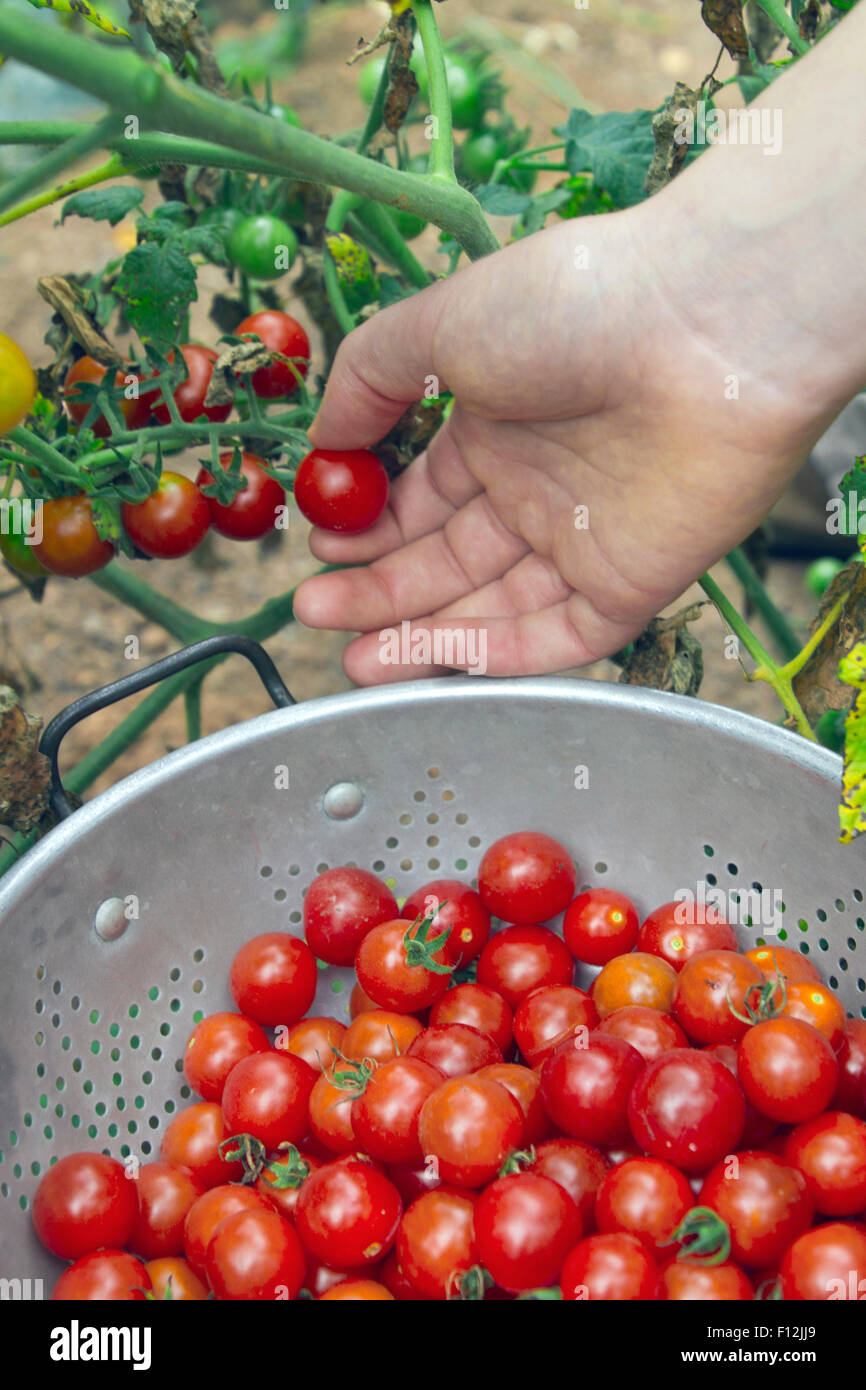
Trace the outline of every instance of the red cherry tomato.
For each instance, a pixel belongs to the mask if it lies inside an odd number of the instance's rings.
[[[275,1149],[284,1142],[295,1144],[306,1135],[308,1127],[308,1105],[317,1073],[299,1057],[287,1052],[272,1051],[267,1053],[257,1053],[238,1062],[229,1075],[225,1084],[222,1101],[223,1114],[230,1135],[250,1134],[261,1141],[267,1149]]]
[[[83,493],[69,497],[51,498],[44,501],[35,519],[34,533],[42,536],[41,540],[32,544],[32,552],[47,571],[64,577],[79,578],[100,570],[114,557],[114,547],[110,541],[100,539],[92,519],[90,501]]]
[[[663,1266],[661,1274],[661,1297],[669,1301],[751,1301],[754,1297],[754,1289],[748,1277],[742,1269],[730,1262],[709,1266],[674,1258]]]
[[[756,965],[737,952],[724,950],[711,950],[693,955],[683,966],[678,974],[673,996],[672,1014],[694,1044],[737,1043],[751,1025],[736,1014],[745,1015],[747,1000],[754,1001],[765,983],[765,977]]]
[[[682,902],[671,902],[656,909],[646,918],[638,931],[637,950],[660,956],[678,971],[693,955],[710,950],[738,951],[739,943],[734,929],[724,921],[688,921],[689,905]],[[699,915],[693,910],[691,915]]]
[[[304,1246],[311,1255],[337,1269],[355,1269],[379,1261],[393,1245],[402,1213],[402,1204],[398,1191],[386,1176],[369,1163],[349,1159],[328,1164],[309,1177],[302,1188],[297,1205],[296,1226]]]
[[[524,925],[546,922],[564,910],[574,895],[577,882],[576,867],[567,850],[555,838],[539,832],[523,831],[504,836],[489,847],[482,858],[478,875],[478,892],[490,912],[504,921]]]
[[[205,400],[218,354],[209,348],[196,344],[185,344],[180,349],[187,373],[186,379],[177,385],[173,393],[180,417],[186,423],[191,423],[204,415],[211,423],[219,423],[226,420],[231,411],[231,402],[206,408]],[[162,397],[161,387],[159,391],[160,401],[153,406],[153,414],[160,424],[167,425],[171,422],[170,412]],[[169,356],[169,361],[174,362],[174,351]]]
[[[836,1091],[832,1100],[832,1108],[853,1114],[862,1119],[866,1118],[866,1019],[847,1019],[843,1039],[837,1054],[838,1076]]]
[[[355,1136],[361,1148],[372,1157],[390,1164],[405,1164],[420,1161],[424,1155],[418,1131],[421,1110],[426,1100],[441,1084],[443,1075],[435,1066],[410,1054],[383,1063],[372,1073],[363,1092],[351,1105],[351,1120]]]
[[[866,1228],[862,1224],[835,1222],[817,1227],[799,1237],[788,1249],[782,1259],[779,1268],[782,1298],[786,1301],[863,1301],[866,1296]]]
[[[625,1233],[607,1233],[590,1236],[579,1243],[567,1257],[560,1278],[560,1288],[563,1300],[612,1301],[656,1300],[659,1296],[659,1269],[645,1244],[636,1237]]]
[[[835,1053],[840,1048],[845,1034],[846,1014],[838,996],[826,985],[809,981],[789,983],[786,988],[786,1000],[779,1016],[798,1018],[812,1025],[827,1038]]]
[[[380,879],[367,870],[345,866],[327,870],[314,879],[304,898],[303,923],[306,940],[316,957],[330,964],[347,965],[352,963],[361,940],[374,926],[399,918],[399,908],[391,891]]]
[[[146,1262],[146,1269],[152,1285],[153,1298],[157,1301],[208,1301],[210,1291],[184,1258],[176,1256],[168,1256],[154,1259]]]
[[[175,472],[162,472],[156,491],[139,503],[122,503],[121,514],[124,528],[135,547],[152,558],[178,559],[191,552],[200,544],[210,525],[210,513],[207,500],[193,481]]]
[[[544,1105],[540,1087],[540,1076],[526,1067],[516,1064],[501,1062],[482,1067],[476,1074],[502,1085],[520,1105],[524,1118],[524,1131],[520,1142],[523,1147],[534,1146],[551,1133],[552,1127]]]
[[[305,378],[309,369],[310,345],[306,331],[294,318],[280,311],[266,310],[247,316],[234,331],[238,337],[257,335],[268,349],[292,361],[295,370],[286,362],[276,360],[268,366],[260,368],[251,375],[254,394],[264,399],[276,399],[290,396],[298,390],[298,377]]]
[[[236,1063],[245,1057],[270,1050],[269,1040],[258,1024],[240,1014],[221,1012],[206,1016],[196,1025],[187,1042],[184,1057],[184,1074],[190,1086],[206,1101],[220,1102],[226,1078]]]
[[[291,1029],[285,1042],[285,1049],[300,1057],[316,1071],[321,1071],[332,1064],[335,1054],[335,1049],[340,1049],[347,1030],[346,1025],[331,1017],[309,1016],[296,1023]]]
[[[298,508],[308,521],[325,530],[347,534],[356,534],[371,528],[383,513],[388,500],[389,484],[386,470],[377,456],[368,449],[346,450],[328,450],[318,449],[311,452],[303,459],[295,475],[294,495]]]
[[[592,999],[582,989],[569,985],[541,987],[523,998],[514,1015],[514,1036],[518,1049],[529,1066],[534,1068],[544,1061],[560,1043],[581,1029],[587,1032],[597,1027],[598,1015]]]
[[[577,960],[593,965],[604,965],[615,956],[633,950],[637,939],[639,920],[636,908],[629,898],[617,891],[603,888],[594,888],[586,891],[577,896],[567,908],[563,922],[563,934],[566,944]]]
[[[595,1220],[599,1232],[627,1232],[640,1238],[659,1255],[668,1253],[670,1237],[694,1203],[691,1187],[681,1172],[671,1164],[656,1158],[629,1158],[607,1173],[596,1195]]]
[[[81,392],[76,389],[80,382],[100,386],[103,382],[108,369],[90,356],[85,355],[76,361],[67,372],[64,384],[64,404],[69,418],[77,425],[82,425],[91,407],[91,402],[83,399]],[[144,427],[149,421],[152,403],[156,393],[150,393],[126,399],[126,395],[113,406],[121,414],[126,430],[133,430]],[[99,414],[91,426],[95,435],[100,438],[108,437],[111,431],[105,415]],[[132,373],[126,368],[117,370],[114,380],[114,390],[124,390],[127,384],[126,377]]]
[[[549,1115],[558,1128],[573,1137],[595,1145],[613,1145],[630,1137],[627,1114],[630,1092],[644,1069],[643,1059],[630,1045],[615,1037],[593,1031],[585,1038],[579,1035],[560,1044],[544,1063],[541,1075],[542,1095]]]
[[[300,1152],[295,1146],[283,1144],[281,1148],[270,1154],[255,1183],[254,1189],[267,1205],[289,1219],[294,1219],[300,1189],[311,1173],[317,1171],[324,1163],[309,1153]]]
[[[414,892],[406,901],[401,910],[403,916],[411,919],[418,915],[425,916],[435,912],[431,929],[437,934],[450,927],[449,952],[459,969],[477,957],[490,935],[490,914],[476,891],[457,880],[440,879],[431,882]]]
[[[473,982],[467,982],[449,988],[433,1005],[430,1012],[430,1025],[441,1026],[457,1023],[466,1025],[490,1037],[505,1056],[513,1041],[512,1012],[502,996],[494,990]]]
[[[228,504],[222,504],[213,496],[207,497],[212,528],[230,539],[243,541],[259,539],[273,529],[285,503],[285,492],[279,483],[265,471],[262,459],[243,451],[241,455],[240,472],[246,483]],[[202,488],[214,485],[213,475],[203,467],[196,478],[197,487]],[[232,452],[224,452],[219,455],[219,461],[228,470],[232,461]]]
[[[68,1260],[74,1260],[102,1246],[121,1247],[127,1243],[138,1214],[138,1198],[136,1186],[121,1163],[103,1154],[86,1152],[66,1155],[48,1169],[41,1178],[33,1201],[33,1221],[38,1238],[51,1253]]]
[[[475,1193],[459,1193],[447,1187],[420,1196],[407,1210],[401,1220],[397,1236],[396,1257],[403,1276],[418,1298],[443,1301],[457,1293],[460,1276],[479,1263],[474,1238]]]
[[[143,1263],[124,1251],[113,1249],[101,1249],[82,1256],[61,1274],[52,1293],[52,1301],[145,1301],[147,1292],[151,1290],[151,1280]]]
[[[749,1029],[739,1045],[738,1068],[740,1083],[747,1099],[761,1112],[782,1123],[795,1124],[811,1119],[827,1107],[835,1090],[838,1074],[836,1059],[828,1040],[811,1025],[798,1019],[781,1017],[766,1020]]]
[[[250,1210],[238,1212],[225,1218],[217,1227],[208,1246],[206,1257],[207,1278],[216,1298],[222,1300],[254,1300],[295,1299],[300,1291],[306,1270],[305,1254],[292,1223],[273,1210]]]
[[[408,1055],[422,1060],[438,1070],[441,1078],[463,1076],[502,1061],[502,1053],[493,1040],[475,1029],[462,1023],[427,1027],[414,1038],[408,1049]]]
[[[557,1279],[568,1254],[581,1237],[581,1219],[576,1206],[566,1191],[555,1182],[535,1171],[513,1173],[494,1181],[484,1190],[475,1206],[474,1219],[475,1244],[480,1262],[489,1273],[498,1287],[514,1293],[551,1284]]]
[[[183,1241],[185,1256],[195,1274],[202,1278],[206,1278],[206,1252],[213,1234],[223,1220],[240,1211],[271,1209],[271,1203],[262,1198],[252,1187],[232,1183],[215,1186],[203,1194],[189,1210],[184,1222]]]
[[[136,1178],[139,1198],[139,1211],[128,1242],[130,1248],[144,1260],[182,1254],[184,1225],[188,1212],[206,1190],[203,1184],[190,1174],[161,1160],[141,1165]]]
[[[581,1141],[558,1136],[538,1145],[533,1170],[556,1181],[570,1194],[580,1213],[585,1235],[595,1228],[595,1205],[596,1195],[609,1169],[608,1161],[598,1149]]]
[[[575,963],[563,940],[547,927],[532,925],[516,925],[507,927],[493,935],[483,949],[478,960],[477,982],[499,993],[514,1010],[530,992],[545,986],[571,986]]]
[[[803,1174],[774,1154],[758,1151],[741,1151],[717,1164],[707,1175],[701,1188],[698,1203],[718,1213],[730,1231],[732,1256],[739,1264],[756,1268],[767,1267],[776,1263],[795,1239],[811,1226],[814,1209]]]
[[[314,956],[305,942],[284,932],[270,932],[252,938],[239,949],[232,962],[229,981],[232,996],[241,1012],[263,1026],[288,1027],[297,1022],[308,1010],[315,996],[317,984],[317,970]]]
[[[778,1130],[779,1122],[760,1112],[747,1099],[746,1104],[746,1117],[739,1147],[746,1149],[766,1148]],[[734,1077],[738,1079],[738,1047],[731,1044],[714,1044],[702,1049],[708,1054],[714,1056],[725,1065]]]
[[[788,1136],[785,1146],[785,1159],[803,1174],[810,1194],[818,1211],[825,1216],[853,1216],[861,1212],[866,1214],[866,1123],[844,1112],[828,1111],[796,1127]]]
[[[448,987],[453,966],[446,943],[429,953],[424,946],[424,940],[432,942],[438,938],[424,921],[413,923],[401,918],[374,926],[361,940],[355,959],[355,968],[359,983],[368,995],[382,1008],[403,1012],[415,1012],[431,1006]]]
[[[436,1161],[438,1174],[445,1182],[467,1187],[482,1187],[496,1176],[509,1152],[519,1146],[524,1130],[524,1116],[520,1105],[506,1089],[496,1082],[473,1075],[446,1080],[424,1103],[419,1121],[419,1135],[424,1155]]]
[[[745,1121],[745,1103],[742,1091],[728,1069],[715,1057],[688,1049],[673,1049],[647,1065],[635,1084],[628,1103],[628,1119],[635,1142],[647,1152],[672,1163],[686,1173],[700,1173],[736,1149]]]
[[[628,1005],[607,1015],[598,1025],[598,1030],[621,1038],[632,1046],[648,1063],[664,1052],[677,1048],[688,1048],[688,1040],[679,1025],[668,1015],[656,1009],[638,1005]]]
[[[217,1104],[205,1101],[188,1106],[175,1115],[164,1132],[160,1148],[160,1157],[174,1166],[187,1169],[208,1188],[240,1180],[243,1174],[242,1162],[226,1160],[219,1153],[220,1143],[237,1132],[226,1128],[221,1107]]]

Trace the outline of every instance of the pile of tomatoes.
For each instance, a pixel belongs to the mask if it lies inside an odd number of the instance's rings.
[[[243,451],[240,461],[241,486],[228,503],[217,500],[214,475],[203,466],[195,480],[173,471],[162,471],[156,491],[140,501],[122,503],[121,518],[124,530],[139,554],[152,558],[177,559],[197,548],[210,528],[234,540],[258,540],[277,524],[285,505],[285,491],[262,457]],[[380,460],[371,450],[314,450],[302,460],[295,477],[295,501],[305,517],[327,530],[355,533],[375,524],[388,499],[388,476]],[[9,565],[32,578],[49,573],[77,579],[102,569],[115,555],[113,543],[99,535],[87,493],[46,499],[34,524],[32,541],[12,535],[2,549]],[[310,344],[303,326],[282,311],[268,310],[249,315],[236,329],[237,337],[257,337],[275,358],[251,374],[254,395],[266,401],[292,397],[309,368]],[[205,404],[218,353],[197,343],[180,346],[185,375],[171,393],[181,423],[223,423],[231,413],[231,403]],[[90,356],[82,356],[69,368],[64,385],[64,406],[74,427],[88,422],[96,437],[108,438],[111,426],[103,414],[93,416],[92,393],[82,393],[80,386],[102,387],[109,370]],[[126,397],[130,373],[119,368],[113,383],[119,413],[128,432],[145,429],[152,423],[167,426],[173,421],[160,386]],[[234,456],[231,450],[219,454],[220,466],[229,471]]]
[[[164,1132],[159,1161],[125,1165],[99,1152],[62,1157],[43,1176],[32,1208],[37,1234],[51,1252],[72,1262],[57,1281],[55,1299],[228,1299],[418,1300],[532,1298],[631,1300],[863,1299],[866,1295],[866,1022],[849,1018],[806,955],[779,944],[741,951],[733,928],[721,919],[690,921],[682,902],[663,905],[644,920],[624,893],[599,887],[577,892],[577,870],[566,848],[544,833],[518,831],[490,845],[479,866],[478,888],[445,878],[422,885],[401,905],[378,877],[355,866],[328,869],[304,895],[304,940],[279,931],[257,936],[237,950],[229,984],[238,1011],[211,1014],[198,1023],[186,1045],[183,1072],[200,1099],[175,1115]],[[316,993],[317,961],[355,968],[349,1023],[309,1013]],[[600,968],[586,991],[574,984],[575,962]],[[564,912],[561,933],[546,925]]]

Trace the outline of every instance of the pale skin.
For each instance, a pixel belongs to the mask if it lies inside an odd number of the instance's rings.
[[[452,414],[429,447],[393,485],[388,509],[373,529],[354,538],[313,530],[310,547],[321,561],[363,566],[308,579],[296,594],[295,615],[308,626],[360,632],[343,654],[347,676],[361,685],[440,674],[435,667],[383,664],[379,631],[412,619],[412,630],[483,628],[487,634],[487,675],[550,674],[614,653],[761,522],[834,416],[866,382],[866,90],[862,75],[866,3],[766,92],[759,103],[782,109],[782,152],[769,157],[756,145],[713,147],[659,195],[626,212],[560,223],[494,254],[375,317],[344,340],[309,437],[320,448],[357,448],[376,444],[433,377],[456,397]],[[588,529],[575,529],[575,507],[588,507]]]

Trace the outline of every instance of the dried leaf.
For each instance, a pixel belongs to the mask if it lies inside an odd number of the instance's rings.
[[[84,294],[80,288],[65,277],[54,275],[40,278],[37,282],[37,289],[40,295],[63,320],[72,335],[86,353],[107,367],[122,367],[124,362],[123,357],[104,336],[84,304]]]
[[[389,476],[394,477],[410,464],[428,445],[442,424],[448,396],[425,402],[416,402],[409,406],[396,424],[376,447],[376,451],[385,466]]]
[[[619,677],[619,682],[693,696],[697,695],[703,676],[703,660],[700,642],[688,631],[687,624],[699,618],[703,605],[699,602],[667,618],[655,618],[637,639]]]
[[[822,597],[818,614],[810,628],[815,632],[838,601],[845,599],[841,612],[808,661],[792,682],[795,694],[807,718],[813,726],[826,711],[848,709],[851,704],[851,686],[839,676],[839,662],[850,654],[855,644],[866,638],[866,566],[857,558],[838,573]]]
[[[196,59],[198,83],[208,90],[222,94],[227,90],[225,81],[214,56],[209,33],[199,18],[194,0],[129,0],[130,17],[132,22],[144,22],[156,46],[169,56],[176,71],[181,72],[184,68],[187,53]]]
[[[654,144],[654,155],[643,186],[647,196],[651,196],[673,179],[683,166],[689,151],[689,144],[685,141],[677,141],[676,135],[683,121],[683,113],[687,111],[695,118],[703,90],[690,88],[685,83],[677,82],[672,95],[667,98],[662,109],[653,116],[652,125]]]
[[[36,826],[49,808],[50,766],[48,760],[37,750],[43,721],[37,716],[29,714],[21,707],[17,693],[10,686],[1,686],[0,691],[0,822],[17,832],[26,834]]]
[[[717,36],[733,59],[744,59],[749,56],[748,43],[743,18],[743,0],[703,0],[701,8],[702,19],[711,32]]]

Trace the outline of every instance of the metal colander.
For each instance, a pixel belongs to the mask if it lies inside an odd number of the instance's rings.
[[[865,876],[862,850],[835,842],[840,759],[768,723],[698,701],[633,688],[559,678],[498,681],[460,677],[338,695],[267,714],[176,751],[92,800],[49,833],[0,884],[4,954],[0,1046],[0,1277],[55,1279],[59,1267],[34,1238],[28,1211],[41,1173],[54,1157],[85,1147],[155,1158],[165,1123],[190,1097],[180,1066],[185,1039],[203,1013],[233,1007],[227,988],[229,962],[240,942],[275,928],[300,934],[303,890],[325,867],[354,862],[387,878],[399,898],[433,877],[473,877],[486,844],[515,828],[535,828],[564,840],[579,864],[580,884],[615,886],[632,896],[642,914],[701,882],[736,895],[754,889],[781,890],[783,926],[778,938],[813,958],[850,1013],[866,1017]],[[350,971],[323,967],[314,1010],[347,1019]],[[743,923],[741,940],[771,939],[765,927]]]

